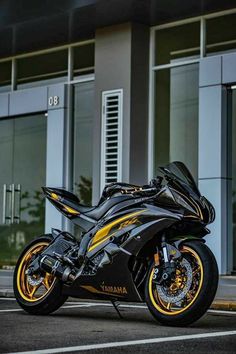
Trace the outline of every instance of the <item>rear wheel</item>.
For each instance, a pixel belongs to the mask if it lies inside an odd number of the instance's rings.
[[[177,261],[175,279],[169,283],[160,285],[155,282],[153,278],[154,272],[154,263],[150,268],[146,282],[145,291],[146,301],[150,311],[157,320],[164,325],[179,326],[189,325],[199,319],[207,310],[210,306],[214,298],[217,289],[218,281],[218,268],[214,256],[208,247],[200,242],[193,241],[183,244],[181,248],[182,259]]]
[[[30,314],[45,315],[57,310],[66,300],[67,296],[62,295],[62,283],[52,275],[47,273],[42,273],[32,276],[27,275],[27,270],[29,265],[38,254],[42,253],[45,248],[49,245],[52,240],[51,236],[45,235],[34,240],[26,247],[20,256],[16,265],[14,273],[13,285],[14,287],[14,293],[17,301],[22,308]]]

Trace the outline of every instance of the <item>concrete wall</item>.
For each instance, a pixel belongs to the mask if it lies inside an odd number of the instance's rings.
[[[124,182],[139,183],[145,183],[147,178],[147,129],[148,119],[147,115],[148,105],[148,59],[149,31],[147,27],[139,25],[132,25],[129,23],[96,30],[95,40],[95,112],[94,141],[94,153],[93,186],[94,192],[93,203],[97,202],[100,195],[100,191],[98,187],[100,185],[101,125],[102,99],[102,92],[108,90],[123,89],[123,141],[122,164],[122,179]]]

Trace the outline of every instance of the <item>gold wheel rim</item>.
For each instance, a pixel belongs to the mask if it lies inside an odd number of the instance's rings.
[[[153,280],[152,282],[153,277],[154,269],[152,271],[150,275],[149,282],[149,294],[151,301],[153,305],[160,313],[171,316],[177,315],[185,311],[194,303],[198,296],[202,287],[203,283],[203,265],[201,260],[198,254],[191,248],[187,246],[183,246],[181,252],[185,253],[192,256],[197,266],[196,270],[194,272],[193,277],[198,277],[197,282],[198,283],[194,290],[194,294],[188,292],[186,295],[189,299],[185,306],[182,308],[173,308],[171,303],[164,302],[161,298],[158,292],[154,287]]]
[[[36,244],[33,246],[26,252],[21,261],[17,271],[17,288],[21,297],[28,302],[37,302],[43,298],[49,293],[53,286],[55,282],[56,278],[50,274],[46,273],[41,283],[37,285],[33,286],[34,285],[29,284],[27,276],[25,273],[31,260],[34,255],[42,252],[49,244],[49,242],[45,241]]]

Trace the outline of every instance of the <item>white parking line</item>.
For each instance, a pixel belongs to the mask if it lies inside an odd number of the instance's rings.
[[[17,308],[19,309],[6,309],[0,310],[0,312],[15,312],[22,311],[24,310]]]
[[[84,304],[92,306],[103,306],[112,307],[114,306],[110,303],[92,302],[79,302],[79,303],[80,304]],[[118,303],[118,307],[129,308],[136,308],[147,309],[147,306],[145,305],[134,305],[124,304]],[[76,305],[78,302],[67,302],[67,304]]]
[[[232,315],[236,315],[236,311],[226,310],[219,310],[209,309],[207,312],[210,314],[219,314],[223,315],[225,314],[229,315],[228,314]]]
[[[68,303],[67,301],[63,307],[62,305],[60,309],[81,308],[96,307],[113,307],[113,305],[109,303],[103,302],[77,302],[69,301]],[[206,312],[210,314],[229,315],[236,315],[236,311],[234,311],[218,310],[210,309]],[[144,309],[148,309],[146,305],[139,305],[123,304],[119,304],[118,307],[121,308],[127,308]],[[24,310],[18,308],[16,309],[4,309],[0,310],[0,314],[2,312],[15,312],[22,311]]]
[[[201,334],[185,335],[169,337],[159,338],[155,338],[138,340],[115,342],[96,344],[84,345],[69,347],[53,348],[41,350],[30,351],[10,353],[11,354],[48,354],[61,353],[81,351],[110,348],[129,346],[134,346],[148,344],[152,344],[168,342],[172,342],[188,340],[195,339],[201,339],[227,336],[236,335],[236,331],[224,331],[226,332],[203,333]]]

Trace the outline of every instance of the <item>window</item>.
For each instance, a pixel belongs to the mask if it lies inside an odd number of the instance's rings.
[[[199,58],[200,52],[200,21],[189,24],[181,25],[173,27],[157,30],[155,36],[155,65],[159,65],[171,63],[175,59],[183,58],[187,59],[189,57],[198,56]]]
[[[169,162],[178,160],[184,162],[197,179],[198,153],[198,64],[193,64],[162,70],[158,70],[155,75],[156,87],[155,104],[155,125],[154,174],[156,174],[158,166],[165,164]]]
[[[11,61],[7,61],[5,62],[1,62],[0,65],[0,87],[3,86],[7,86],[11,85]]]
[[[105,185],[109,183],[116,182],[122,178],[121,164],[122,150],[122,123],[123,101],[123,90],[116,90],[112,91],[104,91],[102,95],[102,122],[101,165],[101,192]]]
[[[65,50],[61,50],[50,53],[40,54],[18,59],[17,62],[17,83],[19,84],[48,79],[56,77],[67,76],[68,57],[68,53],[67,49]]]
[[[206,53],[209,54],[218,52],[228,51],[236,48],[236,14],[232,14],[230,15],[217,17],[217,18],[208,19],[206,22]]]
[[[91,43],[91,44],[80,46],[74,48],[74,75],[77,75],[81,73],[85,74],[90,73],[94,71],[94,53],[95,47],[94,43]]]

